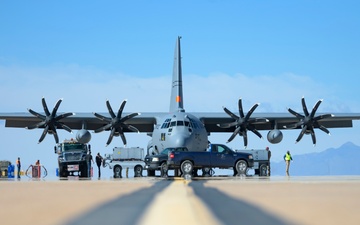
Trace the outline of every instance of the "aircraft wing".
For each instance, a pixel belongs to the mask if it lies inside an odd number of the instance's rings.
[[[84,123],[87,130],[94,130],[107,124],[107,122],[101,120],[96,117],[91,113],[75,113],[75,115],[70,116],[66,118],[61,119],[61,123],[67,126],[72,129],[78,130],[82,129]],[[0,120],[5,120],[5,127],[24,128],[38,123],[42,121],[42,120],[29,113],[0,113]],[[128,120],[126,123],[135,127],[141,132],[152,132],[154,127],[159,116],[166,114],[167,113],[142,113],[142,114]],[[111,117],[109,113],[100,113],[103,115],[110,118]],[[123,132],[130,132],[130,130],[126,130]],[[61,129],[61,126],[56,128]],[[125,112],[124,115],[128,115]]]
[[[299,119],[289,113],[253,113],[250,118],[263,118],[267,120],[266,122],[256,122],[252,123],[252,124],[256,130],[270,130],[274,129],[276,124],[277,129],[288,129],[284,128],[295,123],[299,122]],[[228,115],[224,113],[191,113],[198,117],[204,124],[208,132],[233,132],[236,127],[222,128],[217,125],[220,124],[224,124],[233,122],[234,120]],[[322,119],[317,123],[327,128],[338,128],[353,127],[353,120],[360,120],[360,113],[333,113],[331,117]],[[293,129],[301,129],[301,127],[297,127]],[[314,128],[318,128],[315,124]]]
[[[253,113],[250,118],[262,118],[267,119],[267,122],[263,122],[253,123],[256,130],[273,130],[276,124],[278,129],[286,129],[285,127],[299,121],[299,119],[288,113]],[[225,113],[210,113],[206,112],[202,113],[196,112],[198,113],[188,113],[197,117],[202,121],[208,132],[233,132],[236,127],[222,128],[217,125],[219,124],[230,123],[235,121]],[[85,122],[87,130],[94,130],[107,124],[105,121],[100,120],[91,113],[75,113],[75,115],[62,119],[61,122],[71,128],[71,129],[80,130]],[[5,127],[24,128],[40,122],[41,120],[29,113],[0,113],[0,120],[5,120]],[[142,113],[139,115],[128,120],[126,123],[135,127],[141,132],[152,132],[157,120],[168,113],[158,113]],[[360,120],[360,113],[336,113],[331,117],[319,121],[318,123],[328,128],[339,128],[352,127],[353,125],[352,120]],[[110,117],[109,113],[101,113],[102,115]],[[124,113],[126,116],[128,113]],[[302,127],[298,127],[299,130]]]

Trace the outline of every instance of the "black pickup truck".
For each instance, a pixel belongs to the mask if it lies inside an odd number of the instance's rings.
[[[183,175],[192,175],[194,169],[215,168],[220,168],[225,169],[232,168],[234,171],[234,175],[246,175],[247,169],[253,167],[254,163],[252,154],[240,152],[237,152],[222,144],[210,144],[209,149],[203,152],[197,152],[191,151],[187,152],[173,151],[168,152],[168,159],[167,163],[169,169],[180,169]]]

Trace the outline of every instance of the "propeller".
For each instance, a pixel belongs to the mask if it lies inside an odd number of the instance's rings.
[[[122,117],[122,113],[124,108],[127,101],[128,100],[124,100],[121,105],[118,111],[117,115],[116,116],[109,102],[107,99],[106,104],[111,118],[107,117],[104,116],[97,113],[93,113],[97,118],[103,121],[107,122],[107,124],[93,131],[97,133],[101,132],[105,130],[109,130],[111,131],[107,142],[106,145],[107,146],[110,144],[114,136],[121,136],[121,138],[125,146],[127,144],[126,139],[124,133],[124,129],[140,133],[139,132],[139,130],[135,127],[131,125],[125,123],[127,120],[132,118],[138,115],[140,115],[140,113],[133,113],[128,115],[124,117]]]
[[[247,132],[248,130],[252,132],[260,138],[262,138],[262,136],[255,128],[254,124],[257,123],[262,123],[267,122],[269,121],[265,118],[250,118],[252,114],[259,105],[259,103],[254,104],[246,115],[246,117],[244,114],[242,104],[242,100],[241,97],[238,101],[238,105],[239,113],[240,117],[233,113],[225,107],[223,107],[224,111],[232,118],[234,119],[234,121],[229,123],[220,124],[216,124],[221,128],[226,128],[235,127],[235,129],[233,133],[228,140],[227,143],[232,141],[238,133],[240,135],[238,136],[243,136],[244,144],[245,148],[247,147],[248,141],[247,136]]]
[[[318,128],[324,132],[330,135],[330,133],[328,129],[322,125],[319,124],[318,121],[327,118],[335,116],[332,114],[323,114],[315,117],[315,114],[319,106],[323,100],[321,99],[317,101],[310,114],[308,111],[305,101],[304,97],[303,96],[301,101],[304,114],[305,115],[302,115],[289,108],[288,107],[288,111],[299,119],[299,121],[293,124],[288,125],[283,128],[289,129],[293,129],[301,127],[302,129],[297,139],[296,138],[296,143],[300,141],[305,133],[307,134],[311,134],[313,144],[316,145],[316,138],[314,130],[314,128]]]
[[[63,99],[59,99],[56,104],[51,113],[49,112],[44,96],[42,99],[42,103],[45,114],[46,115],[43,115],[32,110],[33,109],[28,109],[29,112],[35,116],[42,120],[42,121],[36,124],[26,127],[25,128],[27,129],[44,128],[44,130],[40,138],[38,143],[41,143],[45,137],[47,133],[50,134],[54,135],[54,136],[56,143],[59,143],[59,140],[56,128],[61,128],[71,133],[72,133],[72,131],[69,127],[64,124],[58,121],[60,121],[60,120],[70,116],[75,115],[74,113],[65,113],[58,115],[57,116],[57,111]]]

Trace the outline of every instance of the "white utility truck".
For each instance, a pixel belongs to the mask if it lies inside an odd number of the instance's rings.
[[[257,149],[253,149],[251,150],[237,150],[235,151],[240,152],[249,153],[253,155],[254,165],[253,169],[255,170],[255,175],[264,176],[268,176],[270,171],[269,172],[270,166],[270,161],[268,157],[268,151],[264,149],[256,150]]]
[[[137,177],[141,177],[142,175],[143,170],[145,166],[144,157],[144,150],[143,148],[135,147],[115,147],[112,154],[105,154],[104,157],[105,155],[103,162],[103,167],[109,166],[109,168],[113,170],[114,178],[122,178],[122,170],[126,168],[126,175],[128,175],[128,170],[133,168],[134,172],[134,176]]]

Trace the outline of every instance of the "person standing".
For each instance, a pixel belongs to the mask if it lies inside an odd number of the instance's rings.
[[[268,174],[266,175],[270,176],[271,172],[270,165],[271,152],[268,146],[267,148],[266,146],[266,150],[268,154],[268,159],[267,172]]]
[[[289,172],[290,162],[291,161],[293,160],[291,155],[290,152],[291,151],[287,151],[285,155],[284,154],[284,159],[286,163],[286,175],[289,176]]]
[[[88,165],[88,169],[87,172],[88,170],[87,177],[89,178],[91,177],[91,173],[92,163],[94,163],[93,156],[92,158],[91,151],[89,150],[87,155],[86,156],[86,160]]]
[[[103,159],[101,155],[100,154],[99,152],[96,157],[96,163],[98,167],[98,178],[102,177],[101,176],[100,166],[101,166]]]
[[[21,164],[20,157],[18,157],[17,161],[16,159],[17,171],[17,178],[21,178],[20,177]]]

